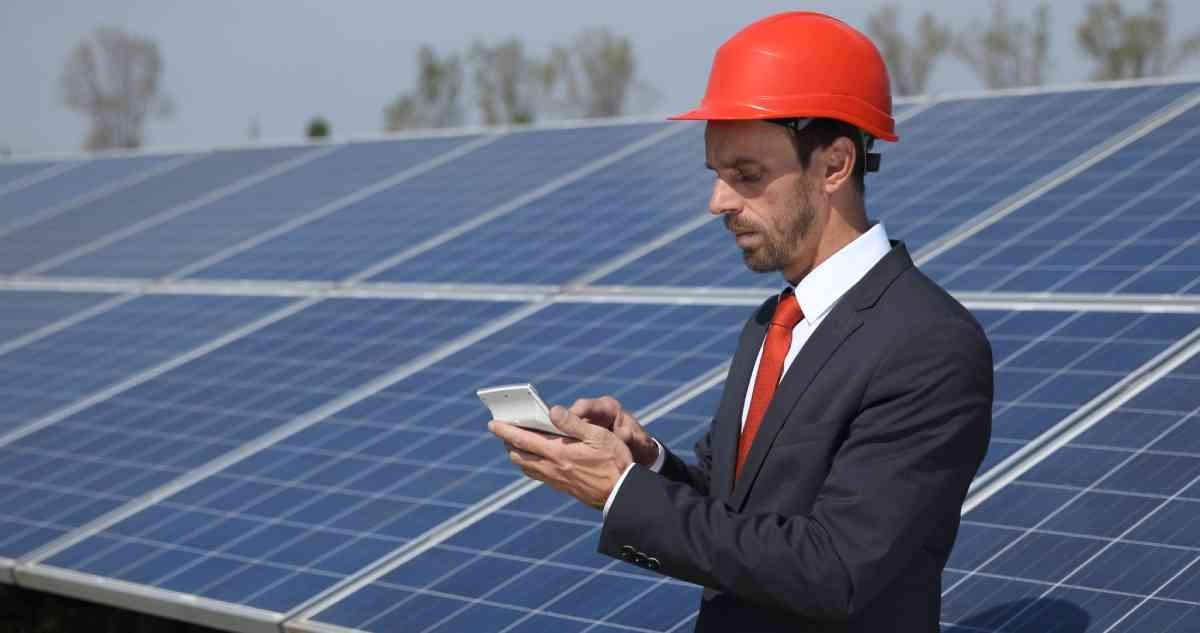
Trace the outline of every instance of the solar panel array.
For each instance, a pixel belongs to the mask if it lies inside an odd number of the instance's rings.
[[[600,513],[522,478],[484,427],[487,416],[472,392],[483,385],[530,381],[553,403],[610,392],[644,417],[657,437],[683,455],[708,426],[741,323],[781,280],[747,272],[721,223],[708,214],[701,125],[653,122],[611,123],[409,136],[339,143],[0,163],[0,395],[7,404],[0,414],[0,581],[240,631],[680,631],[694,623],[700,589],[596,554]],[[944,578],[944,625],[959,633],[1021,630],[1178,632],[1200,630],[1200,383],[1200,193],[1197,183],[1200,86],[1184,81],[936,98],[898,107],[902,144],[884,147],[883,172],[868,179],[868,207],[928,270],[971,306],[994,346],[997,390],[992,445],[967,503],[961,535]]]

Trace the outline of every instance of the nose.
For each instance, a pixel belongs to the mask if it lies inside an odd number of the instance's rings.
[[[735,214],[741,211],[742,205],[742,198],[732,187],[719,177],[716,177],[709,203],[710,212],[714,215]]]

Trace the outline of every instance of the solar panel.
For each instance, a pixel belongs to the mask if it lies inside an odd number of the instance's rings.
[[[511,134],[436,169],[345,208],[336,213],[275,238],[248,251],[195,273],[192,277],[211,278],[313,279],[326,280],[342,279],[498,207],[665,128],[663,124],[646,124],[529,131]]]
[[[375,561],[521,479],[484,425],[488,416],[473,394],[481,386],[533,380],[548,402],[570,402],[578,395],[612,393],[633,410],[643,407],[725,362],[748,310],[744,307],[582,304],[554,304],[332,416],[213,475],[44,561],[45,566],[74,570],[284,614]],[[605,320],[594,319],[597,309],[605,312]]]
[[[630,407],[661,414],[650,429],[682,455],[707,427],[719,393],[714,383],[757,299],[780,286],[778,276],[745,273],[730,238],[705,210],[712,175],[702,170],[702,125],[619,123],[194,154],[121,156],[72,162],[0,163],[0,450],[0,580],[238,631],[682,631],[693,625],[699,589],[595,554],[599,513],[520,477],[488,432],[474,389],[487,384],[533,381],[551,403],[612,392]],[[935,255],[928,269],[969,295],[995,351],[994,437],[972,497],[991,496],[968,514],[946,579],[945,621],[957,633],[1062,629],[1182,633],[1197,628],[1200,509],[1196,359],[1159,379],[1163,365],[1200,336],[1194,287],[1199,281],[1195,134],[1200,128],[1195,82],[940,99],[913,105],[897,146],[885,146],[884,172],[868,179],[869,207],[895,237]],[[1065,428],[1090,422],[1150,380],[1158,382],[1057,450]],[[1063,294],[1059,292],[1182,293],[1142,305],[1140,296]],[[1005,476],[1034,464],[1012,484]]]
[[[71,166],[66,162],[58,163],[50,161],[22,161],[18,162],[0,161],[0,195],[4,195],[10,191],[22,188],[28,183],[46,175]]]
[[[499,302],[413,302],[345,299],[321,302],[269,324],[189,362],[144,381],[42,429],[0,447],[0,468],[5,486],[0,494],[0,557],[17,558],[127,502],[205,464],[372,379],[511,308],[511,304]]]
[[[0,295],[0,350],[13,340],[50,325],[64,318],[100,303],[111,296],[97,293],[69,293],[26,291],[2,291]]]
[[[260,317],[283,304],[280,299],[251,297],[147,296],[117,305],[52,334],[0,354],[0,398],[5,404],[0,414],[0,444],[9,433],[83,397],[126,379]],[[59,295],[63,306],[86,299],[95,300],[95,295],[73,295],[57,293],[40,293]]]
[[[1200,289],[1200,185],[1195,175],[1200,162],[1200,107],[1194,107],[1124,148],[934,258],[926,268],[952,290],[1043,292],[1197,293]]]
[[[595,554],[599,517],[569,498],[541,488],[341,599],[312,621],[372,631],[417,630],[437,631],[590,630],[599,622],[646,631],[673,631],[688,623],[699,601],[696,589]],[[1200,326],[1200,315],[1154,315],[1093,313],[976,311],[994,346],[997,382],[993,442],[982,473],[1179,338]],[[707,430],[719,393],[713,390],[653,424],[650,429],[680,455],[690,454],[691,444]]]
[[[0,273],[15,273],[25,271],[56,256],[62,255],[112,233],[194,201],[251,174],[312,151],[309,147],[284,147],[210,153],[206,155],[196,155],[192,161],[160,175],[71,209],[66,212],[0,237]],[[0,207],[8,209],[4,199],[0,197]]]
[[[1200,326],[1200,314],[1155,314],[1088,312],[1040,312],[977,313],[984,324],[993,347],[995,366],[995,390],[992,437],[982,474],[1124,379],[1131,373]]]
[[[699,588],[599,555],[595,550],[601,523],[600,513],[544,486],[540,486],[453,536],[420,553],[290,629],[304,631],[311,622],[371,631],[474,631],[481,633],[500,631],[673,631],[690,622],[699,602]],[[688,455],[692,444],[706,431],[721,391],[713,387],[648,424],[648,428],[673,451]]]
[[[175,165],[186,158],[178,155],[151,154],[123,157],[97,158],[83,162],[77,166],[53,177],[45,179],[0,196],[0,235],[9,233],[49,215],[62,213],[89,200],[90,195],[101,195],[105,192],[127,186]]]
[[[1116,131],[1125,129],[1193,91],[1195,84],[1036,94],[951,101],[936,104],[899,123],[900,144],[882,144],[883,170],[867,177],[867,207],[872,216],[883,222],[891,238],[905,240],[914,252],[940,236],[1111,139]],[[775,279],[747,272],[727,230],[716,220],[636,260],[600,280],[600,284],[667,286],[770,286]]]
[[[711,176],[703,168],[703,126],[686,124],[686,129],[576,182],[525,205],[502,220],[489,223],[378,274],[371,281],[414,282],[525,283],[564,283],[579,277],[630,247],[650,241],[676,226],[703,217]]]
[[[219,198],[188,213],[50,269],[46,274],[72,276],[158,277],[174,273],[187,266],[213,256],[224,255],[223,251],[311,212],[326,212],[322,207],[405,171],[470,141],[472,137],[458,136],[393,141],[361,142],[339,146],[336,150],[255,185]]]
[[[951,631],[1058,631],[1068,621],[1076,622],[1070,630],[1176,633],[1200,629],[1200,452],[1200,357],[1194,357],[1059,449],[967,514],[945,578],[944,621],[960,625]]]

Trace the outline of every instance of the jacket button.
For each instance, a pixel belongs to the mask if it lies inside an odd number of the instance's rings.
[[[627,561],[632,559],[636,553],[636,551],[633,547],[628,545],[625,545],[620,548],[619,554],[620,558]]]
[[[646,567],[651,570],[655,571],[659,570],[661,566],[661,562],[657,558],[651,557],[646,561]]]
[[[644,553],[639,552],[634,555],[632,562],[637,565],[641,566],[645,566],[648,560]]]

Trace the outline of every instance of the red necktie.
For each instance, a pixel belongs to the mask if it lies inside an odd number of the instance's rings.
[[[758,368],[749,409],[740,435],[735,472],[735,479],[739,476],[765,413],[782,376],[785,359],[791,344],[792,330],[803,318],[803,313],[790,288],[782,293],[771,322],[768,329]]]

